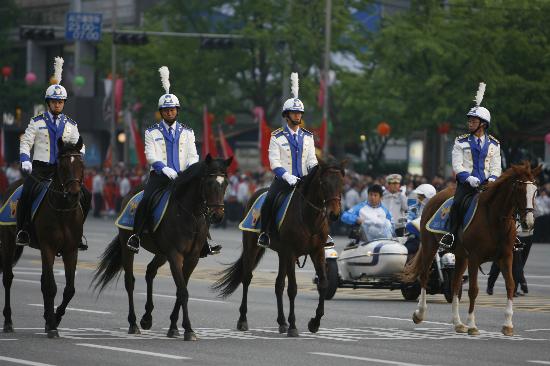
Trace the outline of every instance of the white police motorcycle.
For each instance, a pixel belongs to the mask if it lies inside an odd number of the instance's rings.
[[[353,227],[349,236],[351,240],[345,248],[339,253],[335,250],[334,245],[325,247],[325,256],[327,265],[328,287],[325,298],[329,300],[333,298],[338,288],[363,288],[400,290],[405,300],[416,300],[420,294],[421,288],[418,282],[406,284],[401,281],[400,276],[410,256],[408,245],[413,238],[409,237],[382,238],[370,237],[359,225]],[[455,257],[453,253],[439,251],[435,257],[431,269],[427,292],[431,294],[443,294],[448,302],[452,302],[451,282],[454,274],[455,266]]]

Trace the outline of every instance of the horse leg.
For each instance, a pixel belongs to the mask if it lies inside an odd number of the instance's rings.
[[[192,329],[188,315],[187,305],[189,296],[182,269],[184,258],[180,253],[172,253],[168,259],[171,271],[177,290],[176,298],[177,298],[176,304],[170,318],[171,322],[170,329],[177,328],[177,322],[180,304],[183,309],[183,326],[185,330],[184,335],[184,341],[198,340]]]
[[[317,291],[318,289],[319,299],[315,317],[310,319],[308,323],[308,330],[312,333],[316,333],[320,326],[320,321],[324,313],[324,304],[326,293],[328,286],[328,282],[326,270],[326,263],[324,255],[324,245],[318,246],[319,250],[311,255],[310,255],[318,278]]]
[[[57,328],[57,323],[54,311],[54,302],[57,290],[53,270],[53,265],[56,251],[49,248],[42,248],[41,251],[42,263],[41,290],[43,295],[44,307],[45,328],[48,338],[60,337]]]
[[[468,262],[463,256],[459,255],[456,258],[454,278],[453,277],[452,285],[453,289],[452,290],[453,295],[452,306],[452,322],[457,333],[464,333],[468,332],[468,327],[461,322],[459,311],[459,305],[460,301],[459,294],[462,283],[462,277],[465,270],[468,265]],[[471,286],[472,277],[469,277],[469,286]],[[477,272],[477,266],[476,269]]]
[[[297,286],[295,272],[295,266],[294,266],[296,258],[290,255],[287,264],[287,270],[288,284],[287,293],[289,300],[289,310],[288,321],[289,325],[287,335],[289,337],[296,337],[299,335],[296,326],[296,321],[294,307],[295,309],[295,299],[297,292]]]
[[[198,256],[192,258],[188,257],[186,259],[182,268],[185,284],[187,286],[191,275],[199,261],[199,256],[197,255]],[[188,316],[186,317],[187,311],[187,306],[182,305],[182,309],[183,317],[182,326],[184,329],[190,329],[191,328],[190,323]],[[188,328],[187,327],[185,323],[186,318],[189,323],[189,324]],[[204,241],[200,242],[203,243]]]
[[[133,294],[135,283],[135,278],[133,274],[133,268],[134,254],[129,251],[126,247],[126,242],[120,239],[118,244],[123,246],[122,251],[122,259],[124,270],[124,274],[125,288],[127,292],[129,306],[128,315],[127,319],[129,323],[129,327],[128,334],[141,334],[140,330],[136,322],[136,316],[135,311]]]
[[[13,327],[11,305],[11,295],[10,297],[12,282],[14,277],[12,268],[12,264],[15,253],[15,249],[14,240],[7,240],[7,232],[2,237],[2,242],[3,242],[1,255],[2,261],[3,276],[2,280],[5,291],[5,303],[3,311],[4,318],[3,333],[10,333],[14,331]]]
[[[240,314],[237,325],[237,329],[241,331],[248,331],[249,328],[247,320],[247,299],[249,286],[253,277],[253,271],[256,259],[257,256],[261,249],[256,244],[256,236],[247,239],[246,235],[243,235],[243,242],[245,243],[242,256],[242,279],[241,281],[243,290],[242,291],[242,297],[241,304],[239,308],[239,312]]]
[[[279,325],[279,333],[286,333],[288,330],[288,325],[285,318],[284,314],[283,303],[283,296],[285,285],[285,281],[287,270],[287,266],[288,262],[286,256],[279,252],[279,263],[278,274],[276,279],[275,288],[275,292],[277,304],[277,312],[278,310],[277,322]]]
[[[148,264],[145,277],[147,285],[147,300],[145,306],[145,312],[140,321],[141,329],[149,330],[152,326],[152,312],[154,308],[153,299],[153,281],[157,274],[158,269],[167,262],[166,257],[159,255],[155,255],[152,261]]]
[[[431,233],[430,232],[422,243],[422,245],[413,260],[413,264],[419,267],[419,271],[418,280],[420,284],[421,290],[417,307],[413,314],[412,319],[415,324],[419,324],[426,318],[427,308],[426,291],[434,257],[438,248],[438,240],[436,236]]]
[[[67,255],[63,254],[63,258],[65,273],[66,284],[64,289],[62,303],[57,307],[56,312],[56,324],[58,327],[65,312],[68,304],[74,296],[75,292],[75,285],[74,287],[76,265],[78,256],[77,249]]]
[[[182,312],[186,311],[184,310],[180,302],[176,299],[172,312],[171,319],[172,319],[170,327],[166,335],[171,338],[176,337],[180,335],[179,331],[177,327],[177,321],[178,317],[179,309],[182,308]],[[198,263],[199,257],[198,257],[191,262],[185,261],[182,270],[185,282],[186,286],[187,285],[192,272]],[[183,314],[183,318],[182,325],[185,329],[185,314]]]
[[[470,302],[469,306],[467,323],[469,335],[479,335],[479,331],[475,323],[475,315],[474,313],[475,301],[478,295],[479,290],[477,278],[478,276],[478,271],[479,263],[472,263],[470,260],[470,265],[468,266],[469,282],[469,287],[468,291],[469,301]]]
[[[504,335],[511,336],[513,335],[513,325],[512,321],[513,311],[513,296],[515,289],[515,284],[513,279],[512,270],[512,255],[511,254],[502,257],[499,264],[504,278],[507,292],[507,304],[505,310],[505,320],[502,328],[502,332]]]

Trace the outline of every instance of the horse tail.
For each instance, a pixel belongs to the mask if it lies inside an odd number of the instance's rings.
[[[423,246],[421,245],[412,260],[407,263],[400,277],[403,282],[407,283],[411,283],[416,281],[420,274],[422,267],[422,258]]]
[[[92,284],[96,291],[99,287],[99,292],[102,292],[109,282],[119,275],[122,268],[122,248],[119,241],[119,235],[117,234],[101,256],[100,261],[94,273]]]
[[[244,271],[244,248],[242,253],[239,259],[222,271],[217,274],[222,277],[214,283],[211,287],[213,290],[219,292],[219,297],[224,298],[229,296],[234,293],[241,283],[245,274]],[[265,253],[265,249],[261,248],[256,256],[252,270],[256,267]]]

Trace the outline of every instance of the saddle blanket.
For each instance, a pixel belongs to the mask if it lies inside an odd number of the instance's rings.
[[[257,198],[244,218],[239,225],[239,229],[245,231],[249,231],[259,233],[261,226],[261,208],[268,192],[264,192]],[[277,228],[278,230],[282,225],[290,202],[294,193],[293,189],[282,201],[281,205],[278,209],[275,217]]]
[[[17,205],[19,200],[21,196],[23,185],[20,185],[3,204],[0,210],[0,225],[11,226],[16,226],[17,209]],[[33,219],[44,198],[46,194],[51,181],[45,181],[41,183],[39,188],[38,193],[34,199],[31,206],[31,220]]]
[[[426,229],[431,232],[444,234],[450,231],[449,224],[450,210],[454,200],[454,197],[450,197],[444,202],[436,212],[430,219],[426,225]],[[472,199],[464,216],[463,221],[463,225],[464,231],[466,231],[474,216],[477,209],[479,195],[475,195]]]
[[[136,210],[143,197],[144,191],[138,191],[128,202],[116,220],[115,225],[122,229],[133,230]],[[161,198],[155,206],[153,210],[153,231],[156,231],[164,215],[169,202],[170,190],[166,190],[161,193]]]

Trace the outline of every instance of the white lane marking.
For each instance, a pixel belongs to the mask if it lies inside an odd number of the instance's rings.
[[[396,365],[407,366],[426,366],[424,365],[416,364],[403,362],[386,360],[380,359],[362,357],[347,355],[336,354],[332,353],[316,352],[308,352],[311,354],[319,355],[323,356],[339,358],[358,360],[370,362],[374,362],[379,363]]]
[[[219,303],[227,303],[226,301],[214,300],[207,299],[193,298],[190,297],[189,300],[194,301],[204,302]],[[153,293],[153,297],[160,297],[165,298],[176,299],[176,296],[172,295],[154,294]],[[139,295],[147,296],[147,293],[136,293]]]
[[[546,361],[532,360],[527,360],[527,362],[539,364],[546,365],[550,365],[550,361]]]
[[[550,328],[542,328],[538,329],[534,329],[524,330],[525,332],[529,332],[544,331],[550,331]]]
[[[94,344],[84,343],[78,343],[75,345],[87,347],[103,349],[122,352],[138,354],[151,356],[156,357],[172,359],[181,360],[188,360],[192,358],[188,357],[173,355],[158,353],[139,350],[115,347],[106,346]]]
[[[31,280],[19,279],[15,278],[14,280],[13,278],[13,281],[20,282],[29,283],[40,284],[41,282],[37,280]]]
[[[385,319],[403,321],[412,322],[412,319],[404,318],[391,317],[381,316],[367,316],[373,318]],[[445,322],[427,321],[423,321],[423,323],[437,324],[440,325],[451,325],[452,323]]]
[[[37,362],[13,358],[8,357],[0,356],[0,360],[18,364],[33,366],[54,366],[54,365]]]
[[[67,306],[66,310],[73,311],[89,313],[102,314],[111,314],[111,312],[105,311],[93,310],[83,309],[68,307]],[[43,304],[28,304],[29,306],[42,307],[43,307]]]
[[[0,339],[0,341],[16,341],[19,339],[12,339],[6,338],[8,339]]]

